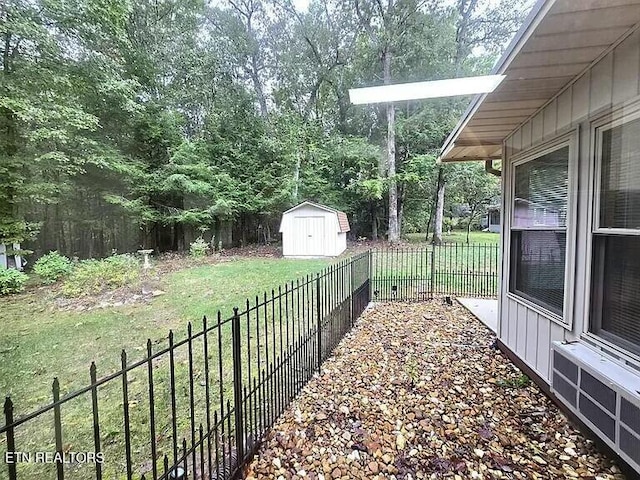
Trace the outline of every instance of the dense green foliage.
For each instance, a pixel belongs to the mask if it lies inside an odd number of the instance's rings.
[[[108,257],[100,260],[92,259],[82,261],[75,267],[63,286],[62,291],[64,295],[73,297],[100,293],[106,290],[112,289],[124,286],[133,282],[139,278],[140,273],[138,260],[135,257],[125,254]]]
[[[61,278],[70,274],[74,268],[71,260],[55,251],[53,251],[39,258],[34,265],[34,272],[41,278],[44,283],[52,284]]]
[[[184,251],[200,235],[214,246],[273,240],[281,211],[307,198],[347,211],[355,236],[384,236],[389,188],[397,186],[399,220],[417,231],[430,223],[435,184],[435,154],[469,99],[459,98],[396,105],[395,174],[385,167],[386,116],[383,107],[350,105],[348,88],[381,83],[381,51],[391,55],[390,77],[395,82],[436,79],[485,72],[522,17],[525,0],[458,0],[441,7],[436,1],[390,0],[387,7],[370,0],[311,0],[306,11],[297,10],[290,0],[232,0],[210,3],[199,0],[6,0],[0,7],[0,243],[21,242],[39,255],[54,249],[70,257],[88,258],[144,248]]]
[[[196,258],[200,258],[206,256],[210,249],[209,245],[202,237],[198,237],[195,241],[190,244],[190,248],[189,250],[190,256]]]
[[[17,293],[23,291],[28,277],[26,274],[15,269],[0,269],[0,295],[5,295]]]

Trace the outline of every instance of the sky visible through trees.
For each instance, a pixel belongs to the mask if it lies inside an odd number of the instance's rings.
[[[197,237],[227,246],[275,239],[281,212],[302,200],[314,200],[348,212],[355,237],[398,239],[402,233],[421,231],[434,226],[439,183],[443,191],[442,218],[464,216],[498,193],[497,180],[483,173],[481,165],[436,166],[437,151],[470,99],[464,97],[357,107],[349,103],[348,88],[389,83],[430,80],[487,73],[532,4],[523,0],[218,0],[209,3],[203,0],[7,0],[0,5],[0,243],[19,242],[39,255],[51,250],[83,258],[150,247],[160,251],[185,249]]]

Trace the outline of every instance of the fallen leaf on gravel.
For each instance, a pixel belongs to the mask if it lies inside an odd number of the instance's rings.
[[[418,304],[380,304],[367,310],[323,365],[322,372],[314,377],[280,418],[246,471],[246,479],[384,479],[411,480],[436,478],[473,479],[538,479],[579,478],[605,480],[621,480],[625,478],[611,460],[596,451],[594,445],[571,427],[567,420],[541,391],[499,351],[492,347],[496,336],[458,304],[448,306],[436,301]]]

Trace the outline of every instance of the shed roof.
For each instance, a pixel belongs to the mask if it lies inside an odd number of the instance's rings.
[[[283,215],[287,214],[300,208],[304,206],[310,206],[327,211],[331,212],[336,214],[337,216],[339,227],[339,233],[345,233],[350,231],[350,227],[347,215],[343,212],[333,208],[324,205],[309,201],[305,201],[283,212]]]
[[[613,47],[634,31],[640,21],[640,2],[633,0],[539,0],[518,32],[492,70],[492,74],[502,74],[507,76],[497,89],[488,94],[477,95],[443,145],[439,160],[445,162],[500,159],[502,155],[502,143],[504,139],[602,57]]]

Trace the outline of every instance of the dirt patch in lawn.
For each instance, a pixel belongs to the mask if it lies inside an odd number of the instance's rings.
[[[384,304],[366,312],[324,365],[320,374],[305,387],[299,397],[278,421],[245,474],[247,479],[278,478],[338,479],[420,479],[424,478],[481,479],[553,479],[562,478],[625,479],[618,467],[595,449],[593,443],[572,427],[555,405],[494,346],[494,335],[459,305],[446,306],[436,301],[423,304]]]

